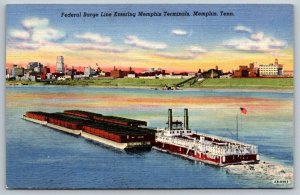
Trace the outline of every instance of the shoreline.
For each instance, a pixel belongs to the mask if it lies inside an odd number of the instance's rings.
[[[240,92],[274,92],[289,93],[293,93],[294,91],[294,85],[292,89],[282,88],[237,88],[233,87],[229,88],[224,87],[222,88],[213,87],[193,88],[182,88],[179,90],[164,90],[160,88],[162,87],[142,86],[104,86],[90,85],[86,86],[82,85],[54,85],[48,84],[46,85],[42,83],[38,83],[23,85],[19,83],[20,84],[11,84],[5,83],[6,88],[7,87],[36,87],[69,87],[74,88],[78,87],[79,88],[83,87],[94,88],[102,88],[123,89],[151,89],[161,91],[209,91],[213,91]]]
[[[290,92],[294,90],[294,78],[272,78],[268,79],[254,78],[244,78],[222,79],[206,79],[199,82],[195,82],[189,83],[189,80],[181,79],[147,79],[125,78],[119,78],[117,79],[96,79],[74,80],[68,80],[60,81],[60,80],[49,82],[43,82],[39,81],[35,82],[31,81],[6,81],[6,86],[50,86],[86,87],[107,88],[113,88],[120,89],[124,88],[147,89],[162,90],[173,91],[202,90],[209,90],[218,91],[218,90],[235,91],[286,91]]]

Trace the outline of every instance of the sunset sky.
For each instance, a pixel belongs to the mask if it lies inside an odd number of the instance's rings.
[[[225,70],[237,69],[239,65],[247,65],[252,62],[259,64],[267,64],[274,63],[275,58],[279,58],[279,63],[284,65],[284,70],[293,70],[293,8],[289,5],[8,5],[7,10],[7,39],[6,66],[10,67],[14,63],[25,67],[29,62],[38,61],[45,65],[54,66],[56,62],[56,56],[63,56],[68,67],[83,67],[87,66],[96,67],[96,62],[103,69],[110,70],[114,66],[119,68],[126,69],[130,66],[136,69],[161,68],[171,71],[196,71],[200,68],[207,69],[217,66]],[[87,12],[91,13],[112,12],[136,13],[141,12],[189,12],[191,16],[184,16],[122,17],[61,17],[62,13],[72,13]],[[193,16],[193,11],[206,12],[216,12],[219,16]],[[219,11],[232,12],[235,16],[221,16]]]

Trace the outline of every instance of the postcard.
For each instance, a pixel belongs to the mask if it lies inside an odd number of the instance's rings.
[[[6,6],[6,109],[5,113],[6,149],[6,185],[8,189],[179,189],[246,188],[294,188],[294,112],[293,108],[294,94],[294,62],[293,5],[283,4],[103,4],[96,5],[90,4],[75,5],[68,4],[11,4]]]

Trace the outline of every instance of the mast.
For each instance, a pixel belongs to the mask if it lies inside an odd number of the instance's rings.
[[[237,112],[236,119],[236,138],[238,141],[238,133],[239,129],[238,120],[238,114]]]

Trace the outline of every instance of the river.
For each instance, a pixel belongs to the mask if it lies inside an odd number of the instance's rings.
[[[167,109],[172,108],[175,119],[182,120],[183,114],[183,108],[188,108],[190,117],[190,127],[197,131],[236,139],[236,115],[239,114],[239,140],[258,146],[261,160],[280,165],[292,169],[293,165],[294,138],[293,121],[293,92],[284,91],[210,90],[189,90],[167,91],[148,89],[123,88],[72,87],[62,86],[6,86],[6,115],[7,187],[12,188],[27,188],[50,189],[71,188],[80,189],[93,188],[97,189],[108,188],[285,188],[287,185],[275,184],[269,180],[264,178],[228,173],[225,169],[188,160],[172,155],[153,150],[146,152],[124,152],[69,135],[35,124],[22,120],[21,116],[27,111],[61,112],[67,109],[78,109],[110,115],[120,116],[148,121],[148,127],[165,127],[167,119]],[[238,112],[240,107],[246,108],[249,112],[243,115]]]

